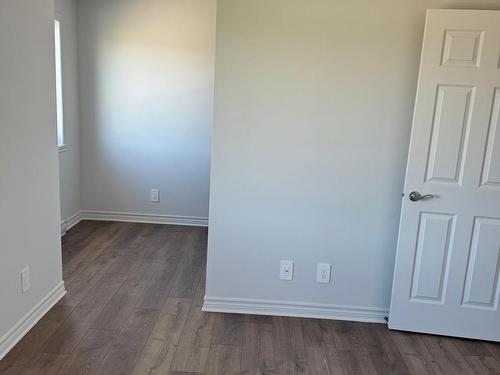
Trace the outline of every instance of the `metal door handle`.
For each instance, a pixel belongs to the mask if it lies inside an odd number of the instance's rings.
[[[409,199],[414,202],[418,201],[423,199],[434,198],[434,195],[430,194],[423,195],[420,193],[416,191],[412,191],[409,195]]]

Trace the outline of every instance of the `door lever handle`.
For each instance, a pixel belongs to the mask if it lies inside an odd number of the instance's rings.
[[[423,195],[420,193],[416,191],[412,191],[409,195],[409,199],[414,202],[425,199],[434,198],[434,195],[430,194]]]

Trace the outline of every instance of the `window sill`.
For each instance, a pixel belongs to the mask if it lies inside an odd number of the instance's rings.
[[[63,146],[58,146],[58,152],[61,153],[67,151],[67,146],[65,145],[61,145]]]

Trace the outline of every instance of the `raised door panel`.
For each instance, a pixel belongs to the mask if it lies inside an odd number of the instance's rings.
[[[452,246],[455,223],[455,216],[446,214],[421,213],[414,262],[412,286],[411,291],[411,299],[417,301],[443,303],[444,293],[446,287],[448,268],[448,263]]]
[[[434,112],[434,116],[427,167],[427,181],[460,184],[463,171],[465,154],[467,146],[470,127],[472,107],[474,99],[474,88],[469,86],[439,85],[437,91],[437,95]]]
[[[487,145],[483,167],[482,180],[482,185],[500,188],[500,109],[500,88],[496,88],[490,116],[490,123],[487,140]]]
[[[474,229],[470,249],[464,293],[463,304],[466,306],[494,309],[498,309],[498,282],[500,263],[500,219],[480,218],[475,218]]]
[[[443,44],[442,63],[443,66],[459,67],[472,67],[476,68],[480,66],[480,61],[484,31],[466,30],[446,30]]]

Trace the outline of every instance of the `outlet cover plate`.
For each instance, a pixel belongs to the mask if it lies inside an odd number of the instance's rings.
[[[290,260],[283,260],[281,261],[280,262],[280,279],[282,280],[291,281],[293,278],[293,274],[294,262]]]
[[[316,280],[319,283],[328,283],[330,282],[331,274],[331,264],[323,263],[318,263],[317,267],[317,271]]]
[[[151,202],[159,202],[160,200],[160,193],[159,189],[151,189],[150,194],[150,198]]]

